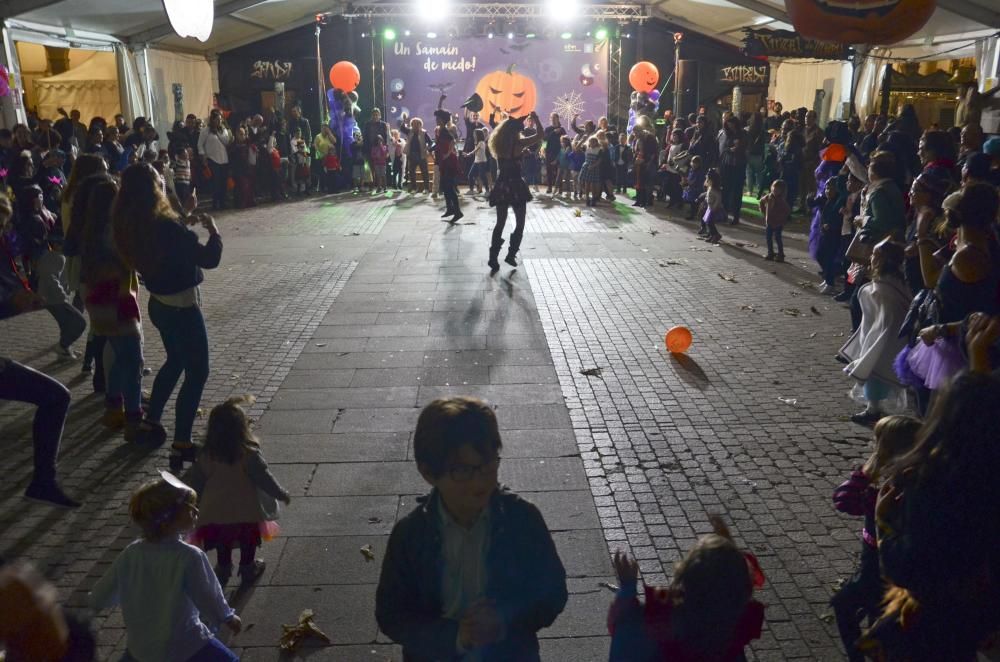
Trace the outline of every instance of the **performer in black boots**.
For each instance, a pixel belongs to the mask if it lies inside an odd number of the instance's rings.
[[[526,213],[526,204],[533,198],[521,173],[521,157],[523,150],[538,145],[545,136],[539,129],[532,135],[522,137],[525,117],[519,118],[509,118],[500,123],[490,137],[490,150],[498,162],[498,176],[489,198],[490,205],[496,208],[497,221],[493,231],[488,263],[493,273],[499,269],[498,255],[504,242],[502,238],[509,208],[513,208],[516,224],[515,230],[510,236],[510,242],[505,262],[512,266],[517,266],[516,257],[523,235]],[[536,113],[531,112],[535,127],[541,127],[541,123]]]
[[[448,127],[451,120],[451,113],[445,110],[439,109],[434,112],[437,124],[434,149],[435,153],[435,168],[439,169],[441,191],[446,202],[446,211],[442,218],[452,217],[449,222],[454,223],[464,216],[460,208],[457,189],[459,166],[455,140]]]

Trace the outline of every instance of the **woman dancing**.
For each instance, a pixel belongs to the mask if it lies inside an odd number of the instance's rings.
[[[498,163],[499,173],[489,197],[489,204],[496,208],[497,220],[493,231],[488,264],[493,272],[499,270],[498,256],[504,242],[502,238],[509,208],[513,208],[516,224],[515,230],[511,234],[505,262],[512,266],[517,267],[516,257],[523,235],[527,202],[533,198],[521,173],[521,155],[523,150],[539,144],[545,136],[539,129],[532,135],[522,137],[525,117],[515,118],[511,117],[500,123],[490,137],[489,148]],[[541,123],[536,113],[530,115],[535,127],[540,127]]]

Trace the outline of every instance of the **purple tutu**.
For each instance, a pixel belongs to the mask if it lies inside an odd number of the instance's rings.
[[[903,384],[937,390],[947,384],[953,376],[965,367],[965,360],[956,342],[952,339],[938,338],[933,345],[929,346],[919,340],[912,348],[904,348],[894,362],[895,372]]]

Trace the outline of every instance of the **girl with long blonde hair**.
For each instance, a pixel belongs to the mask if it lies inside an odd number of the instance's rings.
[[[525,118],[506,118],[490,136],[489,147],[498,163],[499,174],[489,196],[489,204],[496,208],[497,220],[493,231],[488,264],[493,272],[499,270],[498,256],[504,242],[502,237],[509,209],[514,209],[516,228],[510,236],[510,242],[505,262],[512,266],[517,267],[516,255],[520,247],[524,229],[527,202],[533,198],[521,172],[521,155],[524,149],[536,146],[543,140],[544,134],[538,129],[533,135],[523,136]],[[540,127],[541,123],[536,113],[530,115],[536,127]]]

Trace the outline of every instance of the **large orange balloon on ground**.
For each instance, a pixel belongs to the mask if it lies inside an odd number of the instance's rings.
[[[785,0],[785,6],[791,22],[801,36],[819,40],[848,44],[855,43],[873,45],[890,44],[903,40],[921,29],[935,11],[935,0],[897,0],[888,2],[881,0]]]
[[[511,68],[506,71],[499,70],[488,73],[481,78],[476,88],[476,92],[483,100],[485,113],[495,109],[505,112],[514,117],[524,117],[537,108],[537,92],[535,82],[528,76],[515,72]]]
[[[668,330],[665,336],[665,343],[668,350],[672,353],[681,353],[686,352],[691,345],[693,340],[692,334],[689,328],[682,325],[677,325]]]
[[[348,92],[355,90],[360,82],[360,72],[356,65],[348,61],[340,61],[333,65],[330,70],[329,77],[330,82],[333,87]]]
[[[629,73],[629,81],[634,90],[640,92],[649,92],[656,88],[659,78],[659,73],[657,67],[649,61],[641,61],[634,64]]]

